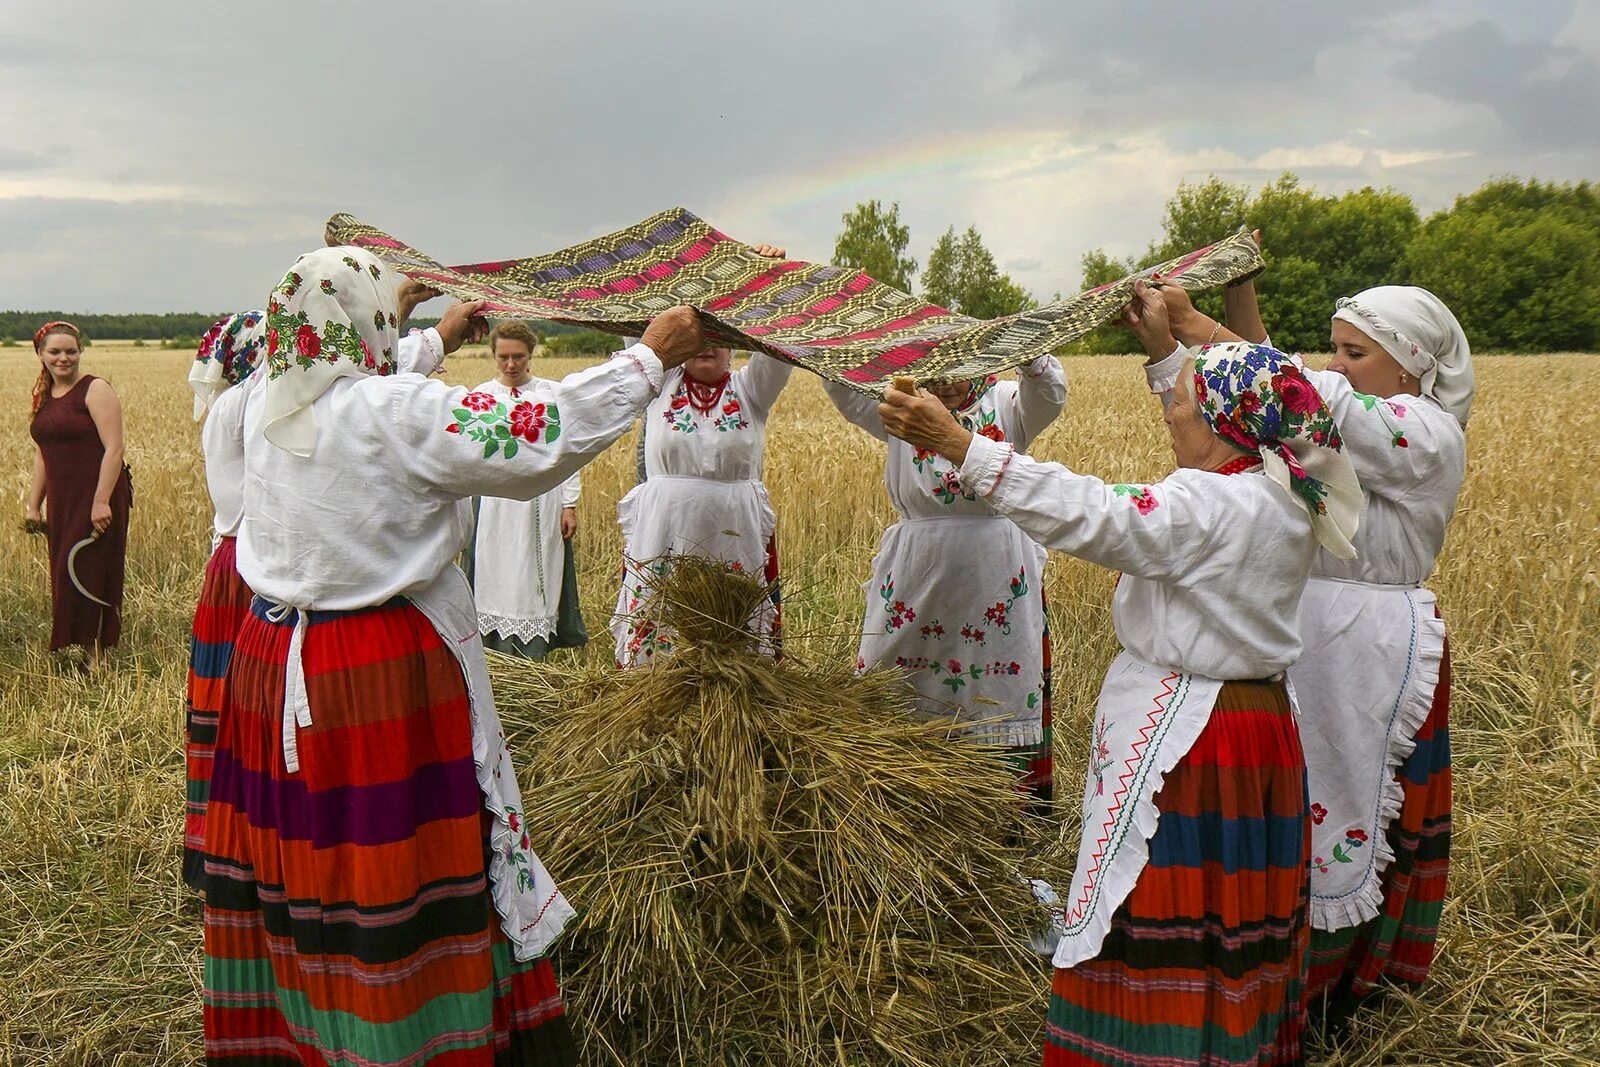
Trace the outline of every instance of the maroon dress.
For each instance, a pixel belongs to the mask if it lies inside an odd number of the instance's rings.
[[[60,398],[46,394],[29,430],[43,457],[46,481],[45,499],[51,572],[53,620],[50,650],[76,645],[87,648],[116,646],[120,635],[126,548],[132,493],[130,472],[125,464],[111,495],[112,523],[99,540],[79,551],[73,568],[84,587],[112,605],[104,608],[78,593],[69,576],[66,563],[73,545],[93,532],[91,511],[105,449],[85,400],[93,376],[87,375]]]

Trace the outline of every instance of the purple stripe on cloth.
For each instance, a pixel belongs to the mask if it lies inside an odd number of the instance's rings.
[[[428,822],[468,817],[479,811],[481,800],[474,764],[470,758],[421,766],[407,779],[368,786],[348,786],[312,793],[301,779],[273,780],[271,776],[246,769],[226,750],[217,751],[210,804],[227,804],[244,813],[252,827],[275,830],[281,839],[307,841],[319,849],[346,844],[369,846],[407,840]]]

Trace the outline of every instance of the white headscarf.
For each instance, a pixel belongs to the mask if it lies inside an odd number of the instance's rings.
[[[1366,289],[1355,296],[1338,299],[1333,319],[1350,323],[1380,345],[1409,373],[1419,380],[1422,394],[1436,401],[1466,427],[1474,393],[1474,375],[1469,344],[1458,321],[1446,305],[1432,293],[1419,287],[1387,285]]]
[[[360,248],[324,247],[302,255],[272,294],[267,309],[268,378],[264,399],[264,436],[276,446],[299,456],[310,456],[316,448],[317,429],[311,404],[340,377],[394,374],[398,341],[398,321],[393,279],[375,257]]]

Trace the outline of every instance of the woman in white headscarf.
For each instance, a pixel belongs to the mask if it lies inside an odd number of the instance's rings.
[[[1450,668],[1445,628],[1432,592],[1422,587],[1435,566],[1462,487],[1466,463],[1465,428],[1475,389],[1470,348],[1457,319],[1437,296],[1419,287],[1378,286],[1337,302],[1330,331],[1334,355],[1325,371],[1306,371],[1333,412],[1367,498],[1352,560],[1320,552],[1298,616],[1306,652],[1289,672],[1300,709],[1313,807],[1311,898],[1313,934],[1308,989],[1329,1024],[1340,1027],[1360,1000],[1384,983],[1421,984],[1431,965],[1449,868],[1451,781],[1448,723]],[[1266,338],[1251,285],[1228,291],[1230,328],[1254,341]],[[1177,287],[1165,287],[1178,339],[1206,337],[1217,326],[1195,312]],[[1151,383],[1160,385],[1173,368],[1155,367]]]
[[[243,519],[238,542],[238,570],[257,595],[236,637],[224,692],[207,811],[205,864],[205,1027],[207,1062],[276,1060],[397,1065],[430,1062],[572,1064],[577,1055],[547,952],[574,912],[532,850],[524,804],[492,700],[471,591],[454,562],[471,528],[467,497],[493,495],[528,499],[555,488],[627,430],[660,387],[663,370],[699,351],[702,339],[693,311],[677,308],[658,317],[640,344],[604,363],[506,400],[406,372],[400,362],[395,278],[369,252],[335,246],[303,255],[269,298],[266,365],[245,404]],[[457,344],[482,304],[452,307],[440,324]]]

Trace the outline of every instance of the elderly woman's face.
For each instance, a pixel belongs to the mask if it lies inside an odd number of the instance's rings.
[[[1334,354],[1326,369],[1345,376],[1355,390],[1373,396],[1388,397],[1403,393],[1415,395],[1420,391],[1420,382],[1406,374],[1399,363],[1380,345],[1350,322],[1339,319],[1332,322],[1330,337]]]
[[[708,346],[702,350],[700,354],[690,359],[684,364],[686,374],[703,384],[712,384],[716,382],[731,369],[732,349]]]
[[[1232,449],[1213,431],[1201,412],[1193,392],[1194,364],[1192,360],[1186,363],[1175,384],[1172,403],[1166,408],[1164,419],[1170,434],[1177,466],[1185,468],[1211,469],[1221,455]]]
[[[928,386],[928,390],[950,411],[956,411],[964,404],[971,393],[974,382],[968,381],[957,382]]]

